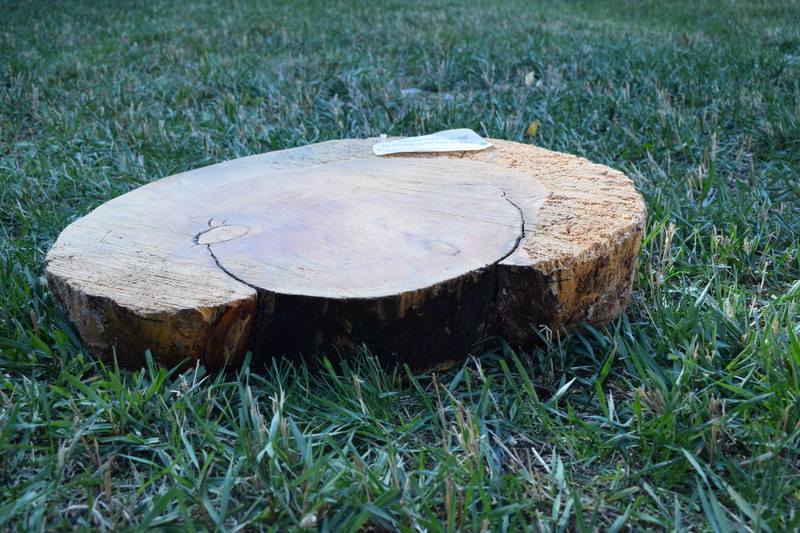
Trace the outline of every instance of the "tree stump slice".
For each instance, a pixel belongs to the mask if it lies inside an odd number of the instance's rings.
[[[249,349],[257,365],[275,357],[300,358],[313,365],[320,355],[350,357],[365,346],[385,364],[407,364],[416,371],[463,359],[484,339],[499,335],[513,345],[530,345],[538,339],[538,328],[569,329],[580,323],[601,324],[620,316],[629,301],[646,213],[643,200],[623,173],[573,156],[507,141],[491,140],[494,146],[481,152],[373,156],[371,148],[377,139],[333,141],[238,159],[164,178],[107,202],[63,231],[46,258],[46,275],[53,297],[90,352],[129,369],[144,366],[146,349],[165,366],[202,364],[212,370],[240,364]]]

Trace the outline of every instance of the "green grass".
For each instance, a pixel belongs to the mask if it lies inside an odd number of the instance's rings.
[[[254,0],[0,2],[0,504],[0,530],[95,529],[406,531],[543,530],[787,531],[800,528],[800,256],[800,5],[794,0],[761,1],[521,1],[478,3],[417,1],[261,2]],[[525,351],[510,347],[477,357],[444,375],[388,375],[367,356],[340,370],[313,374],[277,363],[267,374],[210,375],[152,367],[135,373],[104,367],[85,352],[40,282],[44,256],[64,226],[105,201],[151,180],[226,159],[341,137],[420,134],[453,127],[573,153],[627,172],[647,200],[649,219],[633,301],[625,316],[601,329],[590,328]],[[524,135],[533,120],[541,122],[535,138]]]

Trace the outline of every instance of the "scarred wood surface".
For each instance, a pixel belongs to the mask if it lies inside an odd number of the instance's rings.
[[[146,349],[167,366],[198,359],[211,369],[238,364],[249,349],[257,362],[276,356],[315,358],[321,353],[351,355],[364,343],[386,363],[407,363],[418,369],[465,357],[479,340],[497,333],[516,346],[536,340],[535,327],[568,328],[582,321],[598,324],[620,316],[629,299],[645,215],[644,201],[624,174],[579,158],[526,145],[492,140],[494,148],[472,153],[398,155],[379,158],[370,153],[374,140],[342,140],[243,158],[162,179],[108,202],[65,229],[47,257],[46,274],[54,296],[90,351],[110,360],[114,353],[124,367],[142,366]]]

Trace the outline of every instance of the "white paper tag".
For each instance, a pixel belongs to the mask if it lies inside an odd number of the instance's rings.
[[[436,152],[465,151],[477,151],[493,146],[486,141],[471,129],[462,128],[438,132],[433,134],[377,143],[373,147],[374,154],[379,156],[397,153]]]

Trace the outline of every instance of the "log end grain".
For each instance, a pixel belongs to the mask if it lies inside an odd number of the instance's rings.
[[[597,325],[619,317],[629,302],[646,213],[644,201],[624,174],[578,157],[496,139],[493,147],[482,152],[400,155],[377,158],[370,152],[374,140],[344,140],[248,157],[165,178],[110,201],[65,229],[46,259],[46,273],[53,295],[91,353],[132,368],[144,365],[146,349],[165,365],[201,363],[211,369],[239,365],[248,349],[263,364],[278,356],[313,361],[322,354],[349,356],[366,347],[387,364],[406,364],[418,370],[467,357],[485,337],[500,334],[514,345],[528,345],[537,339],[536,329],[569,329],[582,322]]]

